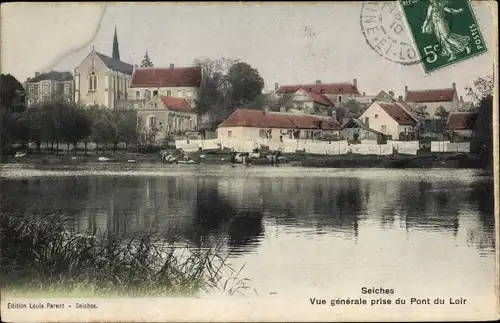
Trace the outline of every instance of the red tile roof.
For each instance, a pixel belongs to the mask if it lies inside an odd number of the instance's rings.
[[[329,106],[329,107],[333,106],[332,102],[324,95],[323,94],[319,94],[312,92],[310,92],[304,89],[301,89],[301,91],[311,98],[314,102],[324,106]]]
[[[447,129],[454,130],[468,130],[473,129],[474,126],[477,118],[477,113],[453,113],[448,117],[447,124]]]
[[[170,96],[161,96],[163,102],[169,110],[171,110],[180,112],[195,113],[193,109],[190,106],[188,102],[184,99],[174,97]]]
[[[201,80],[201,69],[198,67],[184,67],[180,68],[138,68],[134,70],[130,86],[131,88],[148,87],[156,88],[167,87],[199,87]]]
[[[275,92],[283,94],[290,93],[295,93],[297,90],[302,89],[306,90],[306,91],[318,94],[338,94],[342,93],[353,94],[360,94],[357,88],[353,84],[347,83],[331,83],[327,84],[310,84],[288,85],[282,86]]]
[[[391,104],[387,103],[378,103],[383,110],[400,125],[408,125],[415,126],[417,123],[417,121],[401,107],[397,104],[395,103]]]
[[[411,91],[407,91],[405,101],[418,103],[429,102],[448,102],[452,101],[455,94],[456,90],[452,88],[447,89],[441,89],[427,90]]]
[[[316,116],[306,115],[292,115],[273,113],[265,113],[264,111],[260,110],[238,109],[220,124],[219,127],[247,127],[270,128],[297,129],[314,129],[333,130],[340,129],[341,125],[334,119]],[[323,121],[320,124],[319,121]]]

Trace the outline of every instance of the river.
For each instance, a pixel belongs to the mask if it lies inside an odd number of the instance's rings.
[[[152,228],[165,229],[165,237],[185,241],[200,247],[220,238],[226,238],[226,249],[231,251],[230,262],[237,268],[245,265],[240,275],[250,279],[251,295],[289,297],[359,295],[361,287],[392,288],[399,295],[456,297],[466,295],[478,304],[491,304],[494,298],[495,256],[495,236],[493,190],[493,179],[479,176],[477,170],[435,169],[414,170],[372,169],[340,169],[260,167],[243,167],[188,165],[148,165],[91,164],[72,166],[46,166],[0,165],[3,210],[62,212],[72,217],[74,230],[93,228],[131,234]]]

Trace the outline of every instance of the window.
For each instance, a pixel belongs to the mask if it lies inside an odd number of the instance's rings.
[[[149,120],[149,124],[150,128],[155,128],[156,124],[156,120],[155,116],[150,116]]]
[[[171,91],[167,91],[167,95],[166,93],[167,96],[171,96]]]
[[[369,123],[369,118],[367,117],[365,117],[365,122],[364,123],[368,125]]]
[[[342,96],[338,96],[338,102],[342,102]]]
[[[228,131],[228,137],[232,137],[232,131]]]
[[[70,84],[64,84],[64,92],[65,94],[69,94],[70,92]]]
[[[382,125],[381,128],[381,132],[385,134],[387,131],[386,125]]]
[[[191,90],[187,90],[186,92],[186,96],[190,98],[192,95],[192,94]]]
[[[135,94],[137,99],[140,99],[140,91],[136,91]]]
[[[153,109],[154,107],[156,110],[157,106],[157,103],[154,103],[153,105]]]
[[[264,129],[260,129],[259,132],[259,137],[261,138],[265,138],[266,136],[266,130]]]
[[[48,94],[50,89],[50,85],[48,83],[44,83],[43,86],[43,92],[44,94]]]
[[[145,99],[148,100],[151,98],[151,92],[149,90],[145,90],[144,95],[145,93]]]
[[[28,100],[28,106],[32,106],[34,104],[34,100],[33,99],[29,99],[31,100]]]
[[[153,96],[154,96],[158,95],[158,91],[156,90],[154,91],[153,92]]]
[[[184,96],[183,95],[183,91],[182,90],[178,90],[177,92],[177,96],[180,97]]]
[[[97,75],[95,71],[91,71],[89,77],[89,91],[96,91],[97,89]]]
[[[32,95],[34,94],[34,87],[35,86],[31,85],[29,87],[29,94]]]
[[[374,118],[375,117],[376,120],[378,118],[378,114],[375,114]]]

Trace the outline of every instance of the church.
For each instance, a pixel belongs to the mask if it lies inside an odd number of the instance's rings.
[[[120,60],[119,46],[117,32],[115,26],[112,54],[112,58],[93,49],[81,63],[74,69],[74,82],[75,86],[74,97],[76,103],[83,103],[87,105],[97,105],[112,109],[114,108],[117,101],[123,100],[127,100],[127,90],[131,82],[134,66]]]

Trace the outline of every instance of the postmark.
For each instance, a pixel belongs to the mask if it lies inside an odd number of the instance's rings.
[[[400,0],[402,9],[421,59],[424,70],[428,73],[439,69],[471,58],[487,52],[487,48],[482,35],[473,11],[468,0],[432,0],[428,1],[410,0]]]
[[[367,44],[382,57],[390,61],[404,65],[412,65],[420,63],[420,57],[408,31],[404,16],[397,1],[369,1],[362,4],[360,19],[361,29]]]

